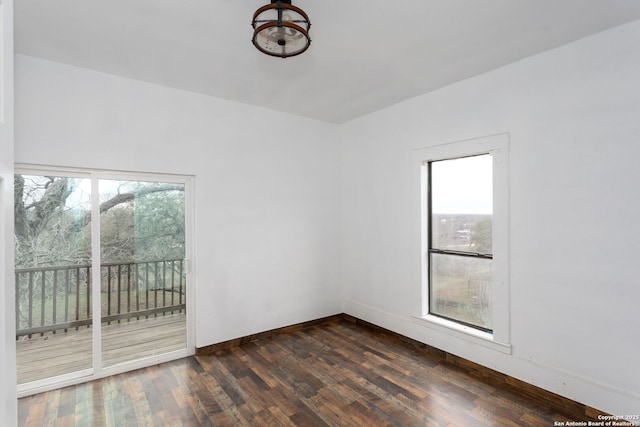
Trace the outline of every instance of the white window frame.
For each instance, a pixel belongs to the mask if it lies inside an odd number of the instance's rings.
[[[510,340],[509,241],[509,135],[505,133],[417,149],[412,152],[411,168],[412,190],[412,275],[414,286],[414,303],[412,320],[420,325],[493,349],[510,354],[511,350]],[[427,182],[428,162],[472,156],[490,153],[493,160],[493,225],[492,229],[493,249],[492,318],[493,332],[487,332],[447,319],[429,314],[429,277],[428,234],[429,230]]]

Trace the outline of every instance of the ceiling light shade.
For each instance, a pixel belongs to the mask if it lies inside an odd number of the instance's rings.
[[[311,41],[308,32],[311,24],[307,15],[303,10],[291,4],[291,0],[272,0],[270,4],[260,7],[254,14],[252,24],[254,31],[252,41],[255,47],[262,52],[268,55],[284,58],[299,55],[308,49]]]

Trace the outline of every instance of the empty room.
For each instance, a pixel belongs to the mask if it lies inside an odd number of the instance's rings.
[[[333,2],[306,0],[116,0],[0,0],[0,420],[3,426],[233,426],[237,425],[344,426],[507,426],[640,425],[640,167],[640,3],[636,0],[406,0],[392,4],[380,0]]]

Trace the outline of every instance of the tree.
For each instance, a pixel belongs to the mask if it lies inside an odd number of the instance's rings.
[[[166,189],[161,192],[145,192],[143,197],[139,197],[120,204],[101,215],[101,237],[102,259],[107,262],[128,261],[132,260],[141,261],[184,258],[185,239],[184,214],[184,192],[176,189]]]
[[[474,224],[471,231],[471,242],[474,247],[474,251],[478,253],[485,254],[492,253],[492,220],[490,216],[488,216],[481,219]]]
[[[20,267],[50,265],[63,265],[84,263],[90,258],[90,249],[89,236],[77,224],[77,209],[66,202],[74,191],[74,179],[63,177],[15,175],[14,186],[15,226],[16,248],[16,266]]]
[[[50,221],[60,213],[65,204],[66,200],[73,191],[68,178],[42,177],[44,179],[38,180],[28,177],[29,183],[27,185],[24,175],[16,175],[14,183],[15,227],[16,236],[25,238],[35,236],[47,227]]]
[[[68,265],[87,263],[90,259],[90,232],[91,212],[88,195],[78,185],[79,180],[74,178],[47,176],[15,175],[14,191],[16,250],[16,266],[23,267],[54,265]],[[139,182],[126,182],[121,183],[116,192],[100,203],[101,225],[103,229],[102,255],[114,261],[131,260],[133,256],[161,256],[160,251],[150,249],[158,245],[170,249],[167,256],[184,257],[184,186],[180,184]],[[131,229],[135,223],[135,233]]]

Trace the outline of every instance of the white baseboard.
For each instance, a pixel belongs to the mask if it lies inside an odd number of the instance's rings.
[[[465,359],[580,403],[613,415],[640,415],[640,395],[589,379],[570,372],[530,361],[519,357],[515,354],[508,354],[488,348],[424,326],[415,321],[411,315],[402,316],[351,300],[344,300],[344,313]]]

